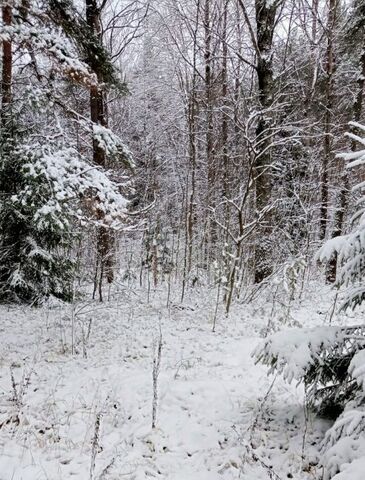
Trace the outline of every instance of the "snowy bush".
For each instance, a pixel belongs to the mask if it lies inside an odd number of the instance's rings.
[[[333,478],[337,479],[341,478],[341,474],[335,475],[342,470],[346,471],[348,467],[353,461],[365,456],[365,439],[364,435],[365,427],[365,411],[360,407],[351,408],[350,404],[336,421],[332,427],[327,431],[323,444],[325,451],[324,458],[324,462],[326,466],[325,480]],[[352,476],[346,478],[357,478]]]
[[[114,158],[118,158],[129,168],[133,168],[134,166],[131,153],[127,146],[122,142],[120,138],[109,129],[99,124],[93,124],[92,127],[93,138],[96,140],[100,148],[102,148],[109,157]]]
[[[332,348],[341,341],[343,337],[341,328],[331,327],[323,327],[311,329],[290,329],[278,332],[272,335],[261,345],[254,351],[254,355],[258,361],[270,366],[269,374],[277,370],[290,384],[294,379],[298,382],[305,381],[307,373],[316,365],[320,363],[324,351]]]
[[[333,477],[336,473],[340,472],[344,464],[348,464],[365,454],[365,417],[364,404],[365,365],[365,329],[363,325],[350,327],[339,327],[331,326],[308,329],[291,329],[275,333],[253,352],[256,359],[269,366],[271,373],[277,371],[289,382],[296,381],[305,385],[308,404],[317,409],[319,413],[333,417],[339,415],[333,426],[327,433],[323,443],[323,462],[326,469],[325,479],[336,478],[336,480],[344,477]]]

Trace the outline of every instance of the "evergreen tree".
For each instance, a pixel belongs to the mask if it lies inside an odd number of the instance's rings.
[[[361,455],[361,445],[365,443],[364,428],[365,406],[365,328],[363,324],[343,327],[333,326],[294,330],[290,332],[280,332],[270,337],[255,353],[257,359],[283,375],[290,382],[293,378],[305,384],[308,402],[320,412],[338,417],[332,428],[328,431],[323,444],[326,478],[331,478],[340,471],[341,463],[356,462]],[[317,257],[322,261],[330,261],[336,253],[340,266],[336,280],[336,286],[345,288],[342,309],[354,309],[362,304],[365,298],[365,212],[363,191],[365,187],[365,182],[360,182],[352,190],[361,195],[357,203],[358,208],[352,217],[353,229],[349,234],[338,236],[326,242],[319,252]],[[347,136],[361,148],[356,151],[339,155],[347,162],[347,170],[360,169],[365,165],[365,138],[349,132]],[[346,441],[351,445],[345,456],[338,454]],[[365,133],[365,127],[352,121],[351,127]]]
[[[68,99],[63,97],[62,93],[70,82],[84,88],[98,87],[98,79],[88,64],[79,58],[80,44],[74,42],[75,31],[70,33],[64,19],[54,16],[56,1],[52,5],[32,3],[15,3],[12,7],[12,14],[6,23],[4,15],[0,34],[3,41],[3,79],[7,76],[7,83],[3,83],[2,92],[0,162],[0,300],[5,301],[14,300],[39,303],[46,297],[53,295],[69,301],[72,295],[72,283],[76,265],[72,255],[72,246],[81,225],[94,224],[109,228],[120,224],[125,213],[127,203],[120,191],[120,186],[110,179],[105,169],[93,166],[89,159],[89,152],[79,148],[72,129],[74,125],[86,136],[91,136],[101,149],[110,157],[120,157],[129,159],[129,153],[118,137],[105,127],[94,124],[74,111]],[[22,68],[26,73],[16,85],[12,86],[12,76],[6,75],[7,61],[5,49],[10,42],[10,54],[14,46],[24,54],[25,63]],[[117,85],[117,75],[104,51],[106,78]],[[85,24],[80,24],[79,32],[83,41],[93,42],[93,37],[87,36]],[[102,54],[100,45],[95,45],[95,55]]]

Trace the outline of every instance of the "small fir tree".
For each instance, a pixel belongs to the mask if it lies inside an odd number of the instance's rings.
[[[276,333],[267,339],[255,352],[256,359],[270,366],[270,371],[277,370],[290,382],[294,379],[305,384],[308,402],[320,412],[328,414],[336,418],[334,425],[327,433],[323,443],[325,479],[336,478],[343,478],[339,472],[345,467],[349,479],[358,469],[358,464],[365,452],[364,420],[365,416],[365,324],[342,327],[332,326],[309,329],[300,329]],[[326,242],[319,252],[317,257],[322,261],[329,261],[334,255],[338,255],[339,265],[336,281],[336,287],[345,289],[342,310],[354,309],[362,304],[365,298],[365,198],[363,194],[365,182],[361,181],[352,190],[359,195],[356,211],[352,218],[353,229],[349,234],[336,237]],[[348,137],[360,146],[359,150],[340,155],[347,162],[347,169],[362,172],[365,164],[365,138],[349,132]],[[365,132],[365,126],[352,122],[351,127],[357,131]]]

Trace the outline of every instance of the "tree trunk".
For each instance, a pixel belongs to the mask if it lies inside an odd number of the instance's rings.
[[[188,110],[189,126],[189,157],[191,173],[191,182],[189,202],[187,216],[187,240],[188,244],[187,253],[187,275],[190,272],[192,264],[193,243],[194,227],[195,205],[195,186],[196,178],[195,180],[196,168],[196,130],[195,121],[196,111],[195,88],[195,84],[189,102]]]
[[[102,283],[104,275],[109,284],[113,281],[114,250],[114,236],[106,227],[99,227],[97,234],[97,267],[101,275],[96,276],[99,285],[94,289],[99,291],[99,300],[102,301]],[[99,85],[90,87],[90,115],[92,123],[101,125],[105,127],[108,125],[106,108],[105,93],[101,86],[104,81],[100,61],[97,57],[90,54],[89,58],[87,59],[88,63],[97,76]],[[90,29],[98,39],[100,43],[102,42],[101,31],[101,11],[97,4],[96,0],[86,0],[86,20]],[[107,159],[105,151],[93,137],[93,162],[97,165],[101,166],[105,168],[107,165]]]
[[[257,153],[255,163],[255,184],[256,210],[259,212],[270,205],[272,185],[271,152],[270,145],[271,139],[269,135],[272,122],[269,110],[273,101],[273,88],[274,84],[272,62],[272,44],[277,6],[277,2],[272,3],[267,0],[255,0],[257,39],[257,73],[259,97],[259,102],[262,113],[259,118],[256,130],[256,147]],[[255,272],[254,277],[255,283],[259,283],[271,274],[272,268],[270,254],[271,215],[267,214],[263,224],[257,231],[258,239],[255,250]]]
[[[326,61],[325,105],[324,146],[321,180],[321,194],[320,217],[320,224],[319,237],[320,241],[324,240],[326,234],[328,219],[328,200],[329,166],[331,155],[332,144],[331,139],[331,128],[333,101],[333,77],[335,68],[334,47],[333,43],[334,35],[334,30],[337,16],[338,0],[330,0],[327,25],[327,38]]]
[[[197,111],[197,66],[198,44],[199,13],[200,7],[200,1],[198,0],[197,4],[194,31],[193,62],[192,83],[191,90],[188,94],[188,107],[187,111],[188,123],[189,145],[189,169],[191,172],[191,178],[190,195],[187,216],[187,222],[186,226],[188,247],[187,250],[187,266],[186,270],[187,276],[190,272],[192,267],[193,243],[196,208],[196,201],[195,197],[196,191],[196,176],[197,144],[196,133]]]
[[[2,43],[3,43],[2,70],[2,84],[1,88],[2,94],[1,112],[2,122],[5,123],[8,116],[8,111],[11,105],[12,91],[12,45],[11,40],[4,39]],[[2,8],[2,18],[4,26],[10,26],[12,22],[12,9],[10,5],[4,5]]]
[[[312,14],[312,48],[314,48],[316,43],[317,34],[318,20],[318,12],[319,0],[313,0],[312,2],[312,6],[311,10]]]
[[[227,33],[228,0],[225,0],[224,6],[223,17],[222,47],[222,122],[221,131],[222,139],[221,141],[222,145],[222,163],[221,168],[223,176],[222,187],[222,198],[228,198],[228,188],[229,174],[228,170],[229,166],[228,149],[228,119],[227,115],[228,99],[228,71],[227,64],[228,56]]]
[[[205,92],[206,128],[205,136],[206,144],[207,180],[207,196],[206,200],[207,216],[206,215],[207,223],[205,231],[206,251],[206,262],[209,266],[212,249],[215,242],[215,225],[210,211],[213,201],[213,195],[215,191],[216,171],[214,157],[213,105],[212,90],[212,39],[211,4],[211,0],[205,0],[204,9],[204,45],[205,75],[204,79],[205,87]]]

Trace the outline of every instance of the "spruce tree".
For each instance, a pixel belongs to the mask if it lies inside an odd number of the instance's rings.
[[[325,479],[334,478],[345,463],[356,463],[362,454],[362,447],[365,443],[364,425],[365,409],[365,326],[361,324],[343,327],[335,326],[318,327],[313,329],[300,329],[276,333],[266,340],[255,352],[256,359],[269,366],[271,371],[277,370],[290,382],[294,379],[305,384],[308,404],[315,408],[321,414],[329,414],[337,420],[327,433],[323,443]],[[344,298],[341,306],[342,310],[359,308],[365,300],[365,198],[363,194],[365,182],[361,181],[352,189],[358,196],[357,208],[352,217],[352,231],[348,234],[336,236],[325,243],[318,254],[318,259],[324,262],[329,261],[336,255],[340,266],[336,279],[336,287],[342,289]],[[346,135],[361,149],[340,155],[347,164],[347,170],[361,172],[365,163],[365,126],[351,121],[351,128],[364,134],[360,136],[351,132]],[[345,443],[348,447],[344,456],[342,450]]]
[[[50,295],[66,300],[72,299],[72,286],[76,265],[72,252],[72,248],[81,226],[94,225],[112,228],[124,221],[127,203],[118,186],[104,168],[93,166],[88,150],[80,150],[73,130],[75,125],[83,135],[92,137],[109,156],[129,158],[128,151],[118,137],[105,127],[95,125],[72,108],[71,101],[61,93],[67,91],[67,85],[74,84],[80,89],[89,89],[98,85],[98,78],[82,55],[82,42],[94,42],[93,36],[88,36],[85,24],[78,25],[81,41],[60,16],[54,16],[54,3],[19,3],[15,2],[8,17],[3,15],[0,34],[3,42],[0,164],[0,301],[19,301],[39,304]],[[23,56],[21,81],[13,85],[12,76],[12,51],[15,47]],[[119,82],[106,53],[95,44],[94,55],[104,55],[106,76],[114,85]],[[66,2],[70,9],[72,2]]]

